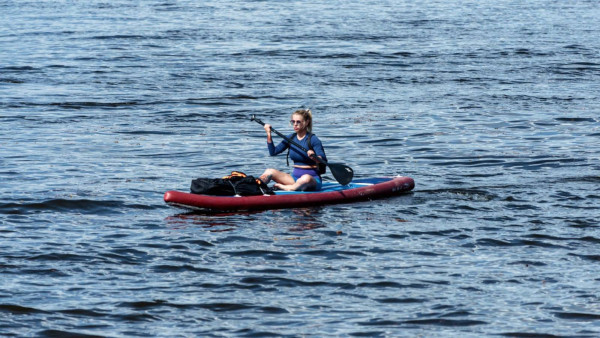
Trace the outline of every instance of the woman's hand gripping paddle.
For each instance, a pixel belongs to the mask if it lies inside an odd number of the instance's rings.
[[[339,163],[330,163],[324,160],[319,159],[319,161],[325,164],[329,167],[330,171],[338,183],[342,185],[346,185],[352,181],[354,172],[352,168],[343,164]],[[305,152],[309,151],[303,147],[286,136],[282,134],[273,128],[271,128],[271,131],[295,146],[301,149]],[[251,115],[250,119],[264,126],[266,124],[259,119],[254,116],[256,115]]]

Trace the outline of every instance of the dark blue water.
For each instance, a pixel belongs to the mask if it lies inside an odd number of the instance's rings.
[[[600,336],[600,210],[600,7],[596,1],[326,1],[117,1],[0,1],[0,335],[5,336],[308,336]],[[324,141],[329,159],[351,165],[358,177],[403,175],[413,177],[418,185],[412,194],[370,202],[314,208],[225,215],[184,214],[163,204],[165,190],[188,190],[191,178],[224,176],[234,169],[257,175],[266,167],[285,168],[285,157],[268,158],[263,128],[247,119],[252,113],[286,133],[290,111],[309,106],[315,113],[315,132]]]

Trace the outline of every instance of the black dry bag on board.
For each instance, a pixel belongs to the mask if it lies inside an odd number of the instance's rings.
[[[270,194],[274,194],[273,190],[260,180],[237,171],[233,171],[231,175],[221,178],[214,179],[208,178],[199,178],[192,180],[191,187],[191,193],[218,196],[249,196]]]

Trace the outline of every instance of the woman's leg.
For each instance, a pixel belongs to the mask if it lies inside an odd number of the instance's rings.
[[[313,190],[317,185],[317,183],[313,176],[306,174],[304,174],[295,182],[291,184],[280,183],[273,185],[277,188],[288,191],[300,191]]]
[[[266,184],[267,184],[272,180],[280,184],[289,185],[291,185],[295,183],[294,179],[290,174],[274,169],[270,168],[266,170],[265,171],[259,178],[261,180]]]

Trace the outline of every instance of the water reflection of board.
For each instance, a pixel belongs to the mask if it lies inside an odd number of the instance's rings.
[[[322,190],[314,192],[295,192],[277,191],[275,195],[237,197],[227,196],[217,196],[194,194],[176,191],[167,191],[164,195],[165,202],[170,205],[187,209],[214,212],[259,210],[304,207],[340,203],[347,203],[391,196],[407,192],[413,189],[415,184],[411,177],[397,177],[358,179],[345,186],[335,183],[323,183]]]

